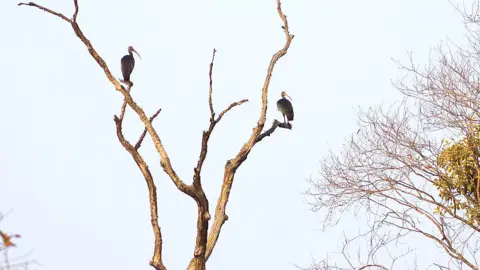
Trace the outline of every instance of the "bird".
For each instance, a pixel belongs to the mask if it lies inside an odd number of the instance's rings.
[[[128,52],[129,54],[122,57],[121,60],[121,69],[123,76],[123,82],[130,85],[134,85],[133,84],[130,80],[130,76],[134,68],[135,64],[135,60],[132,52],[135,52],[140,58],[141,60],[141,57],[135,49],[131,46],[128,47]]]
[[[285,124],[289,124],[289,121],[293,121],[294,119],[294,114],[293,107],[291,103],[286,97],[287,97],[291,100],[292,100],[290,96],[284,91],[283,92],[282,90],[281,95],[282,98],[277,101],[277,107],[279,111],[283,114]]]

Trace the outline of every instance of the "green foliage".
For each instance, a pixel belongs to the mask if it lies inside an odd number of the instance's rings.
[[[471,223],[480,225],[480,207],[479,203],[480,195],[479,183],[480,177],[480,168],[479,164],[480,152],[480,126],[476,125],[471,128],[471,132],[461,140],[457,142],[449,140],[444,140],[444,149],[438,157],[437,161],[438,166],[445,171],[439,178],[435,179],[434,184],[439,189],[439,195],[444,201],[449,209],[458,214],[462,212]],[[445,214],[445,209],[437,207],[436,212],[441,214]]]

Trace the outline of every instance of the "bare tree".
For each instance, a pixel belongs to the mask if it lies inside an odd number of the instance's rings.
[[[217,115],[214,109],[212,97],[213,93],[213,85],[212,72],[216,50],[214,49],[209,73],[210,79],[209,95],[210,123],[207,129],[203,132],[201,140],[201,149],[197,164],[194,169],[192,184],[188,184],[177,175],[159,136],[152,124],[153,120],[160,114],[160,109],[150,117],[146,115],[145,111],[137,104],[130,94],[131,86],[125,88],[113,75],[105,62],[81,29],[76,19],[79,14],[79,5],[78,0],[73,0],[75,10],[72,18],[68,18],[63,14],[32,2],[17,4],[21,6],[30,6],[44,11],[61,19],[70,24],[78,38],[87,48],[93,58],[103,70],[107,78],[118,92],[124,96],[124,101],[119,116],[114,117],[117,136],[121,144],[131,155],[144,177],[148,188],[150,205],[151,223],[155,238],[154,253],[149,264],[158,270],[166,270],[162,257],[162,235],[157,214],[157,198],[156,187],[151,173],[139,150],[148,132],[160,157],[160,164],[165,172],[174,183],[177,189],[194,200],[198,208],[197,225],[197,232],[193,256],[187,269],[194,270],[203,270],[207,261],[214,249],[218,239],[223,225],[228,219],[226,208],[234,179],[235,174],[256,144],[266,137],[271,135],[277,128],[284,128],[291,129],[291,125],[275,120],[270,128],[264,131],[266,119],[268,94],[270,81],[277,61],[287,53],[294,36],[290,34],[287,18],[282,11],[280,0],[277,0],[277,8],[278,14],[283,23],[282,29],[285,35],[285,43],[281,49],[272,56],[261,92],[261,99],[262,103],[259,118],[248,141],[244,144],[236,155],[225,163],[223,182],[215,211],[215,216],[209,230],[209,222],[211,218],[208,199],[204,192],[201,181],[201,172],[208,150],[209,139],[214,129],[228,111],[249,101],[245,99],[233,103]],[[124,137],[122,124],[127,104],[138,116],[146,127],[134,145]]]
[[[477,132],[480,116],[480,58],[480,28],[479,5],[477,1],[469,11],[458,9],[463,16],[470,44],[463,49],[450,42],[447,46],[439,46],[433,51],[428,64],[423,69],[415,65],[411,55],[409,65],[399,64],[410,76],[397,81],[394,85],[405,96],[402,101],[387,108],[379,106],[359,113],[359,130],[349,138],[340,153],[331,152],[321,163],[320,177],[311,181],[309,193],[314,211],[325,210],[324,228],[337,224],[344,211],[352,211],[366,220],[367,230],[363,236],[371,252],[355,266],[351,262],[352,257],[346,257],[345,269],[361,269],[373,264],[382,265],[381,269],[393,268],[392,262],[405,254],[397,250],[393,257],[384,256],[395,248],[399,239],[424,240],[442,249],[437,258],[432,258],[431,265],[438,269],[479,269],[479,225],[468,211],[480,209],[478,202],[480,198],[479,187],[480,175],[478,170],[480,145]],[[456,145],[466,140],[472,143],[460,150],[458,146],[455,151],[442,139],[447,139]],[[467,161],[474,164],[470,167],[464,166]],[[442,258],[445,263],[440,263],[438,258]],[[431,258],[422,257],[423,262]],[[465,177],[466,170],[471,172]],[[324,261],[324,265],[333,265]],[[416,245],[410,242],[413,249]]]

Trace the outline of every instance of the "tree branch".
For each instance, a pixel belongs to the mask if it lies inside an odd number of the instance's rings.
[[[78,1],[76,0],[74,0],[74,4],[75,10],[73,16],[73,22],[76,22],[78,13],[79,12],[79,8]]]
[[[122,126],[123,120],[114,115],[114,119],[116,126],[116,130],[117,136],[119,140],[122,145],[130,154],[136,163],[143,175],[148,187],[150,208],[151,222],[155,238],[154,254],[150,263],[151,266],[158,270],[166,270],[166,268],[163,264],[162,257],[162,236],[160,227],[158,221],[158,213],[157,198],[156,187],[153,181],[153,177],[149,169],[147,164],[134,146],[128,141],[125,138],[122,131]]]
[[[242,100],[235,102],[229,105],[226,109],[221,112],[215,121],[217,123],[222,119],[224,115],[232,109],[237,106],[239,106],[249,101],[248,99],[242,99]]]
[[[140,148],[143,141],[146,135],[147,131],[147,129],[145,128],[138,140],[136,144],[135,145],[135,149],[138,150]],[[149,119],[150,123],[152,123],[154,119],[158,116],[161,111],[161,107],[160,109],[158,109],[156,113],[152,115]]]
[[[284,46],[278,52],[273,55],[268,68],[264,84],[262,90],[262,106],[258,122],[253,131],[253,133],[247,142],[240,150],[236,156],[225,165],[224,179],[223,182],[220,195],[217,203],[214,222],[210,230],[207,244],[206,259],[208,260],[216,244],[224,223],[228,218],[226,213],[226,209],[235,173],[240,166],[247,158],[254,145],[258,142],[259,135],[263,129],[266,119],[267,107],[268,91],[271,77],[275,66],[278,60],[286,54],[294,37],[294,36],[290,34],[287,18],[281,8],[281,4],[280,0],[277,0],[277,11],[279,16],[283,22],[283,30],[286,38]]]
[[[214,61],[216,52],[216,51],[215,47],[213,50],[211,64],[210,62],[209,75],[209,105],[211,117],[211,121],[213,120],[215,115],[213,107],[212,92],[213,94],[213,82],[212,78]]]
[[[125,114],[127,103],[127,102],[125,97],[121,108],[121,109],[119,118],[122,122]],[[130,93],[132,85],[129,85],[127,88],[127,92]]]
[[[292,125],[289,123],[284,123],[279,121],[275,119],[272,124],[271,128],[270,128],[261,134],[257,137],[256,142],[257,143],[264,139],[265,137],[269,136],[278,128],[292,129]]]
[[[28,6],[35,7],[46,12],[58,17],[68,22],[69,23],[73,22],[72,21],[64,15],[60,13],[54,11],[48,8],[44,7],[32,2],[28,2],[30,3],[19,3],[18,6],[24,6],[22,5]],[[74,13],[78,13],[77,9]]]
[[[162,256],[162,251],[163,243],[161,231],[158,221],[158,211],[156,187],[153,181],[153,177],[146,162],[139,153],[138,150],[146,133],[146,128],[134,148],[130,142],[126,140],[123,134],[122,127],[124,117],[127,103],[126,98],[125,98],[120,111],[120,117],[114,116],[114,120],[116,125],[116,132],[119,140],[122,145],[133,158],[143,175],[148,187],[150,208],[151,222],[154,234],[155,240],[154,253],[150,265],[158,270],[167,270],[163,263]],[[160,113],[161,109],[160,109],[149,119],[151,123]],[[127,88],[127,92],[130,93],[132,85],[131,83]]]
[[[29,3],[20,3],[23,5],[33,6],[59,17],[70,23],[76,35],[84,44],[93,58],[102,69],[109,80],[118,92],[120,92],[125,98],[128,104],[136,113],[144,124],[154,143],[156,149],[160,156],[160,163],[165,172],[166,172],[179,190],[193,198],[196,198],[193,189],[182,181],[173,168],[168,155],[163,145],[159,136],[146,115],[142,108],[141,109],[128,92],[112,74],[107,65],[103,59],[94,48],[90,41],[83,33],[76,21],[68,19],[64,16],[58,13],[31,2]],[[74,15],[78,16],[78,4],[76,0],[74,2],[76,9]]]
[[[193,185],[197,187],[201,187],[201,179],[200,175],[202,167],[206,157],[208,149],[208,144],[210,136],[216,126],[227,112],[234,108],[234,107],[242,105],[244,103],[248,102],[248,99],[243,99],[237,102],[233,103],[220,113],[218,117],[215,120],[215,111],[214,111],[212,98],[213,92],[213,77],[212,79],[213,72],[213,68],[216,51],[216,49],[213,49],[213,53],[209,71],[209,96],[210,120],[210,124],[208,130],[204,131],[202,137],[201,151],[198,160],[197,165],[194,169]]]
[[[212,118],[208,130],[203,132],[201,150],[197,164],[194,170],[194,177],[193,186],[201,186],[200,178],[200,174],[208,149],[208,143],[211,134],[216,125],[218,124],[225,114],[235,107],[243,104],[249,101],[248,99],[243,99],[233,103],[229,105],[226,109],[222,111],[216,119]]]
[[[210,65],[209,74],[209,97],[210,119],[210,124],[207,130],[203,132],[202,137],[201,149],[197,165],[194,169],[193,182],[193,186],[196,192],[198,200],[197,201],[198,210],[197,223],[197,233],[194,257],[191,261],[187,269],[194,269],[199,270],[205,268],[206,258],[205,256],[206,250],[208,231],[208,221],[210,220],[211,216],[209,212],[209,203],[201,184],[201,170],[207,154],[208,148],[208,143],[211,135],[216,125],[218,124],[225,114],[233,108],[249,101],[246,99],[232,103],[231,105],[221,112],[219,116],[215,120],[215,111],[214,111],[212,98],[213,92],[213,67],[216,51],[214,48]]]

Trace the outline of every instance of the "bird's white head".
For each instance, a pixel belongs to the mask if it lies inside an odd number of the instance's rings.
[[[134,46],[130,46],[129,45],[128,50],[129,53],[134,52],[138,55],[140,59],[142,59],[140,55],[133,47]]]
[[[291,101],[292,100],[290,96],[284,91],[282,91],[281,94],[282,98],[288,97]]]

